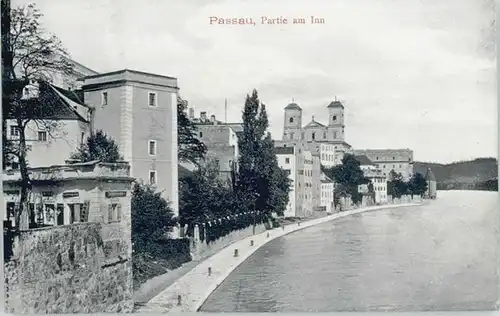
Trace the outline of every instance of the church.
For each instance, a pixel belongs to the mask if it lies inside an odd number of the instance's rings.
[[[343,104],[336,100],[331,102],[326,106],[328,113],[328,125],[325,125],[315,120],[314,115],[307,125],[303,126],[302,121],[303,117],[301,108],[297,103],[293,102],[287,105],[284,110],[284,131],[282,141],[289,143],[302,143],[307,147],[315,146],[320,143],[322,143],[334,145],[335,151],[335,164],[340,164],[345,153],[352,153],[352,146],[345,141],[345,120],[344,113],[345,109]]]

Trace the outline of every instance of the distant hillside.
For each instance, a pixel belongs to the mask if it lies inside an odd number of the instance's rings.
[[[414,172],[418,172],[424,175],[429,167],[432,169],[438,183],[438,187],[443,188],[464,188],[462,189],[470,188],[474,184],[478,184],[483,183],[489,180],[497,179],[498,173],[498,164],[496,158],[478,158],[474,160],[458,162],[447,164],[442,164],[426,162],[414,162]]]

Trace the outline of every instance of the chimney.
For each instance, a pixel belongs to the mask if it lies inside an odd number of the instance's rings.
[[[188,116],[190,120],[193,120],[194,118],[194,108],[189,108],[189,116]]]
[[[200,112],[200,120],[203,122],[205,122],[207,119],[206,113],[207,112],[204,111]]]

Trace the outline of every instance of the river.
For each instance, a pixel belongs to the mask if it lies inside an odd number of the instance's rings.
[[[345,311],[429,311],[490,310],[495,308],[498,295],[497,268],[497,250],[498,192],[466,191],[438,191],[438,199],[422,206],[369,212],[343,218],[299,231],[271,241],[258,250],[232,273],[205,302],[199,311],[207,312],[322,312]]]

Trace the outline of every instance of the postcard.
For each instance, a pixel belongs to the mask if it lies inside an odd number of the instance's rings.
[[[95,0],[2,0],[2,190],[5,312],[15,314],[220,312],[351,312],[489,311],[498,309],[498,162],[495,18],[494,0],[395,1],[387,0],[290,0],[286,1],[198,0],[99,1]]]

